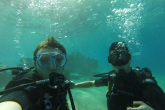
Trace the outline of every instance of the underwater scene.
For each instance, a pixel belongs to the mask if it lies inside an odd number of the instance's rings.
[[[73,81],[76,83],[83,81],[94,80],[98,78],[92,75],[109,72],[114,69],[112,67],[108,62],[107,58],[110,44],[117,41],[126,42],[132,55],[131,66],[133,68],[137,66],[141,68],[147,67],[151,69],[152,73],[160,87],[165,91],[165,0],[89,0],[0,0],[0,69],[10,68],[14,67],[29,68],[34,66],[33,53],[37,45],[51,35],[66,48],[67,54],[67,62],[65,68],[64,73],[68,79]],[[107,101],[106,97],[107,87],[97,87],[78,89],[71,89],[72,94],[75,106],[77,110],[107,110]],[[3,71],[0,71],[0,91],[2,91],[7,84],[14,76],[12,74],[13,70],[7,70]],[[68,95],[68,100],[70,108],[71,109],[70,101]]]

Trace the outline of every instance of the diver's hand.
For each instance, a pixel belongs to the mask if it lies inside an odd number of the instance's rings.
[[[21,106],[18,102],[12,101],[3,101],[5,102],[0,102],[0,110],[23,110]]]
[[[72,89],[76,88],[75,87],[75,83],[73,81],[69,81],[69,87]]]
[[[134,107],[127,107],[127,110],[155,110],[143,102],[141,101],[134,101],[133,104]]]

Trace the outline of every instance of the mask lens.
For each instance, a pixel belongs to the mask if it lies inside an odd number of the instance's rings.
[[[67,62],[66,55],[64,54],[59,54],[55,56],[56,60],[56,61],[60,67],[63,67],[66,63]]]
[[[113,61],[117,60],[118,57],[117,56],[119,55],[115,54],[111,54],[113,55],[109,55],[111,56],[109,57],[111,62],[115,62]]]
[[[52,56],[44,54],[40,54],[37,58],[38,58],[37,61],[38,65],[43,68],[45,68],[50,61],[52,57]]]
[[[128,54],[126,53],[122,53],[119,55],[119,59],[122,59],[124,61],[128,60]]]

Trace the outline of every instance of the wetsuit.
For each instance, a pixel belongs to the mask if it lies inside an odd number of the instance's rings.
[[[30,86],[23,88],[17,90],[6,94],[4,95],[0,98],[0,102],[7,101],[14,101],[19,103],[23,109],[24,110],[69,110],[69,109],[66,97],[67,94],[67,90],[64,90],[66,89],[60,86],[57,86],[57,88],[51,88],[50,86],[49,88],[47,84],[42,84],[40,85],[34,86]],[[33,73],[28,73],[22,76],[17,77],[15,78],[11,81],[9,83],[6,87],[6,89],[17,86],[21,84],[29,83],[32,82],[40,80],[41,78],[38,77],[35,72]]]
[[[153,109],[158,110],[165,110],[165,95],[161,88],[155,83],[142,83],[142,81],[140,77],[132,70],[127,74],[120,75],[119,76],[117,72],[115,79],[114,77],[110,79],[111,75],[110,77],[103,77],[99,79],[95,80],[95,85],[99,87],[100,86],[108,86],[108,80],[110,84],[109,92],[108,90],[107,94],[107,102],[108,110],[126,110],[127,106],[133,106],[133,101],[142,101],[152,107]]]

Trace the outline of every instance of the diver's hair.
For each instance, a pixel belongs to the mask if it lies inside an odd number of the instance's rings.
[[[109,52],[113,50],[115,50],[119,48],[122,49],[120,48],[127,50],[125,51],[129,52],[127,45],[125,42],[113,42],[110,47],[109,50]],[[123,44],[123,46],[120,46],[119,43]]]
[[[38,51],[42,48],[56,48],[60,49],[63,53],[66,53],[66,50],[63,45],[58,42],[54,37],[50,36],[51,37],[48,37],[44,40],[46,41],[41,42],[36,48],[34,51],[33,56],[36,57]]]

